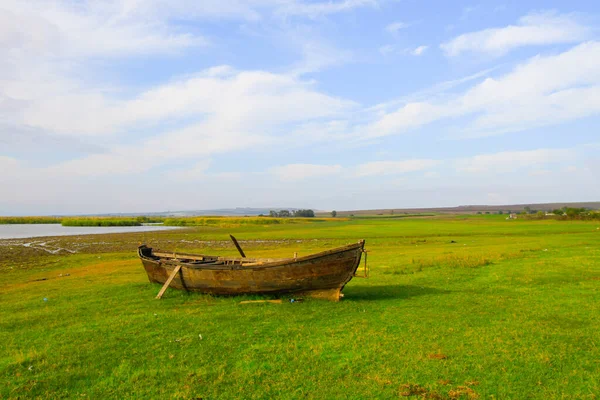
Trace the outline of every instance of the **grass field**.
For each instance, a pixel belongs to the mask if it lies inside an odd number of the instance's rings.
[[[0,241],[0,398],[179,398],[183,399],[276,398],[316,398],[545,399],[598,399],[600,391],[600,225],[599,221],[507,220],[502,216],[475,216],[404,218],[367,218],[313,223],[227,226],[201,226],[173,231],[52,238],[53,245],[78,251],[74,254],[50,254],[23,246],[27,240]],[[237,251],[227,239],[229,233],[235,234],[248,256],[280,257],[302,255],[365,239],[371,268],[370,279],[353,279],[344,290],[345,298],[339,303],[307,299],[301,303],[239,305],[239,301],[261,297],[218,297],[168,290],[161,301],[153,299],[161,286],[149,283],[134,250],[141,241],[161,249],[234,255]]]

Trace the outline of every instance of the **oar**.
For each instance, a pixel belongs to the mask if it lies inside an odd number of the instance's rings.
[[[242,258],[246,258],[245,254],[234,236],[232,235],[230,235],[230,237],[235,245],[240,254],[241,254]]]

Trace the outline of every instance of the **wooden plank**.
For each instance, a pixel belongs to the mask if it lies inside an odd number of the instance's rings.
[[[262,303],[266,303],[281,304],[283,300],[279,299],[274,299],[276,300],[258,300],[242,301],[238,303],[241,304],[249,304]]]
[[[156,299],[160,299],[177,274],[180,270],[181,269],[181,265],[177,265],[165,283],[156,297]]]
[[[191,255],[187,254],[178,254],[179,258],[194,260],[201,261],[213,259],[216,259],[216,256]],[[155,252],[151,253],[155,256],[165,258],[173,258],[173,253]]]
[[[242,257],[242,258],[246,258],[245,254],[234,236],[232,235],[230,235],[230,237],[235,245],[238,251]]]

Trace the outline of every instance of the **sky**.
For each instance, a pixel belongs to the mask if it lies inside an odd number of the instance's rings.
[[[239,207],[289,207],[335,210],[584,201],[600,201],[600,4],[596,1],[500,1],[496,2],[389,0],[0,0],[0,215],[35,215],[166,211]]]

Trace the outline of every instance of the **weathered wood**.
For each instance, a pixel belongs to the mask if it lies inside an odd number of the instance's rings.
[[[180,254],[182,253],[176,255],[181,259],[187,259],[191,260],[202,261],[214,259],[216,260],[216,257],[214,256],[195,255],[189,254]],[[152,254],[158,257],[169,259],[173,258],[173,253],[159,252],[157,251]]]
[[[242,301],[238,303],[241,304],[250,304],[261,303],[265,303],[282,304],[282,300],[280,299],[276,299],[274,300],[256,300]]]
[[[238,251],[242,257],[243,258],[247,257],[246,256],[241,247],[236,239],[233,235],[230,235],[230,237],[232,240]]]
[[[340,300],[343,295],[340,288],[333,289],[315,290],[309,291],[299,292],[295,294],[314,298],[327,300],[336,302]]]
[[[158,299],[162,298],[162,297],[164,293],[171,283],[181,268],[181,265],[177,265],[161,289],[156,297]]]
[[[165,253],[156,253],[144,245],[139,247],[138,253],[150,281],[163,284],[169,279],[173,267],[181,265],[180,278],[170,282],[170,287],[218,295],[264,294],[292,293],[338,301],[344,287],[353,277],[360,263],[364,247],[364,240],[357,243],[297,258],[278,259],[202,256],[215,262],[185,261],[178,261],[158,256]],[[192,260],[191,255],[186,254],[186,259]],[[183,258],[183,254],[177,254],[178,257]]]

